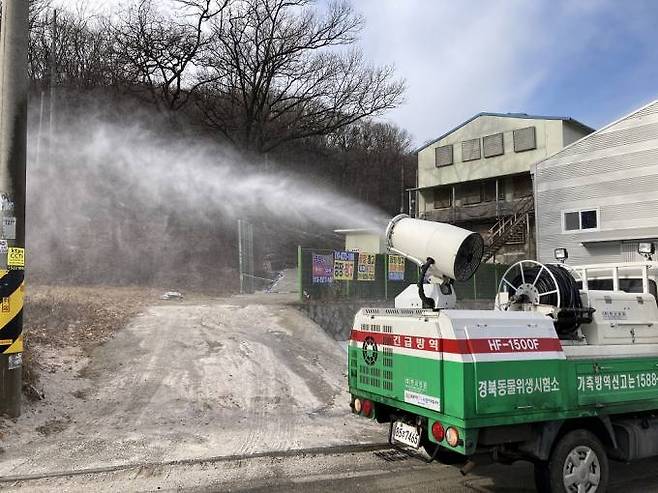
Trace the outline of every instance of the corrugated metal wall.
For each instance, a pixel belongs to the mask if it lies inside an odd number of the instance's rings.
[[[658,237],[658,100],[649,105],[568,147],[537,165],[534,184],[536,201],[538,256],[541,261],[552,261],[554,248],[564,247],[569,250],[570,264],[638,260],[636,252],[637,241]],[[562,214],[564,210],[599,209],[599,231],[562,232]]]

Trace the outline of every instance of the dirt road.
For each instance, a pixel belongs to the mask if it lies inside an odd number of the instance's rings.
[[[270,295],[266,301],[246,298],[200,303],[177,303],[150,307],[110,341],[93,352],[88,367],[69,355],[71,370],[43,376],[48,401],[29,409],[15,426],[0,458],[0,475],[4,476],[111,466],[129,463],[152,462],[363,442],[381,440],[380,430],[346,414],[348,398],[345,389],[345,355],[336,343],[295,309],[283,303],[285,297]]]

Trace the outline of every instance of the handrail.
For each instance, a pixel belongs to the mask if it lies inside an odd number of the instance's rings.
[[[491,243],[493,243],[497,237],[502,237],[509,228],[513,227],[518,220],[520,215],[524,215],[534,208],[534,198],[530,196],[522,199],[518,202],[511,215],[507,215],[499,219],[488,231],[489,238],[491,239]]]

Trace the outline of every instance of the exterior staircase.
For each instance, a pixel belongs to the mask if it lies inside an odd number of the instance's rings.
[[[507,215],[500,218],[489,231],[487,237],[484,254],[482,260],[483,263],[489,260],[506,244],[522,242],[524,237],[524,231],[527,225],[528,215],[534,213],[534,196],[529,196],[516,203],[511,215]]]

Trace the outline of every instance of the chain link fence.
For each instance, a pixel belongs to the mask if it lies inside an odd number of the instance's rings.
[[[416,265],[408,261],[400,262],[400,257],[386,254],[373,254],[354,252],[337,252],[333,250],[298,247],[298,279],[301,299],[304,300],[393,299],[410,284],[417,283],[419,273]]]
[[[480,265],[473,277],[467,281],[461,282],[455,282],[454,285],[458,300],[491,301],[493,305],[493,302],[498,290],[498,285],[504,273],[509,267],[509,265],[485,263]]]

